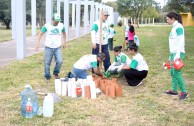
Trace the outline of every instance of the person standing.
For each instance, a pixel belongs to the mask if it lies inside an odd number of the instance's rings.
[[[134,42],[135,30],[133,25],[130,25],[128,33],[128,45],[132,44]]]
[[[127,50],[128,42],[128,36],[129,28],[131,24],[131,20],[128,20],[128,25],[125,25],[124,29],[125,35],[126,48]]]
[[[108,30],[108,46],[110,51],[114,50],[113,49],[113,38],[115,34],[116,36],[116,32],[114,28],[113,30],[114,25],[112,24],[111,24]]]
[[[55,61],[56,63],[53,72],[53,74],[57,80],[59,77],[60,69],[63,62],[62,57],[61,46],[62,44],[63,48],[66,48],[66,36],[65,29],[63,23],[59,22],[61,21],[60,15],[56,13],[53,15],[52,22],[51,22],[46,23],[41,29],[41,31],[38,35],[35,49],[36,49],[37,52],[39,49],[40,40],[43,34],[46,33],[45,47],[44,62],[44,76],[46,80],[49,80],[51,78],[50,71],[50,67],[53,56],[55,57]],[[62,42],[62,34],[63,36],[63,45]]]
[[[106,22],[108,18],[109,15],[107,11],[103,11],[102,14],[102,46],[101,44],[102,54],[103,52],[106,56],[106,58],[103,62],[105,72],[109,67],[111,65],[110,61],[110,57],[108,47],[108,23]],[[91,33],[92,47],[92,54],[96,54],[96,56],[99,52],[100,46],[99,48],[100,44],[100,21],[98,20],[96,21],[95,21],[92,27]]]
[[[179,97],[180,100],[183,100],[187,98],[188,97],[188,93],[187,92],[186,87],[182,74],[181,70],[177,70],[174,68],[172,66],[173,61],[177,60],[178,59],[182,59],[182,61],[185,57],[185,43],[184,28],[182,24],[182,20],[180,15],[174,12],[169,12],[166,16],[167,23],[170,25],[172,25],[172,29],[169,36],[169,40],[170,56],[170,63],[171,67],[170,70],[172,78],[172,90],[168,90],[164,92],[167,94],[172,95],[178,95],[177,89],[178,91],[178,86],[180,87],[181,93]]]

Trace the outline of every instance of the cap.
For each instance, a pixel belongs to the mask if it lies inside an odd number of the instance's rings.
[[[109,17],[108,11],[103,11],[102,14],[104,15],[108,15]]]
[[[53,16],[53,20],[57,21],[55,22],[60,22],[61,20],[60,15],[57,13],[56,12]]]

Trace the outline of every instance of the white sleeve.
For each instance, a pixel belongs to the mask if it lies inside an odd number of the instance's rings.
[[[91,32],[91,39],[93,44],[97,42],[96,41],[95,36],[96,32],[97,31],[93,30]]]

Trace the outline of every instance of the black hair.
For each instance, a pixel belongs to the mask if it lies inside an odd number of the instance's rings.
[[[127,22],[131,24],[131,20],[127,20],[129,21]]]
[[[138,46],[135,44],[137,43],[132,42],[127,48],[131,50],[134,50],[136,53],[138,49]]]
[[[115,46],[113,50],[115,51],[113,52],[121,52],[122,46]]]
[[[135,30],[133,25],[130,25],[129,30],[132,34]]]
[[[104,60],[106,57],[107,56],[103,53],[98,53],[97,56],[99,58],[102,60]]]
[[[171,19],[173,19],[173,18],[178,21],[178,22],[182,24],[182,19],[180,15],[181,14],[179,14],[175,12],[170,12],[165,16]]]

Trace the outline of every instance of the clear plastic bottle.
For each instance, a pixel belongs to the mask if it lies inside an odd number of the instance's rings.
[[[25,117],[26,117],[26,105],[29,97],[31,99],[32,107],[32,117],[36,115],[37,113],[38,107],[38,103],[37,92],[33,90],[29,84],[25,86],[25,90],[20,93],[21,99],[21,115]]]
[[[47,97],[46,95],[43,102],[43,116],[46,117],[52,117],[54,110],[54,102],[52,94],[48,93]]]
[[[32,118],[33,116],[32,110],[32,106],[31,99],[29,97],[26,105],[26,118]]]

